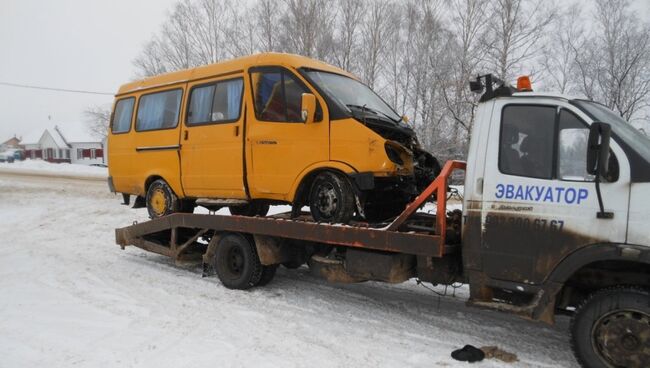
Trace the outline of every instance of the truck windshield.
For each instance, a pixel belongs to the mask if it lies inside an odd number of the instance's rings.
[[[587,115],[591,116],[594,120],[610,124],[615,135],[619,137],[643,158],[646,162],[650,163],[650,139],[636,129],[619,115],[603,105],[591,101],[583,100],[573,100],[570,102],[584,111]]]
[[[401,120],[400,116],[369,87],[358,81],[348,77],[333,73],[314,70],[309,70],[307,73],[312,81],[320,87],[328,96],[347,108],[364,109],[372,113],[378,114],[396,122]]]

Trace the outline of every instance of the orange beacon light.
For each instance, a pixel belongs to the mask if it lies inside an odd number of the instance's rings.
[[[517,80],[517,90],[523,92],[528,92],[532,91],[532,87],[529,76],[519,76]]]

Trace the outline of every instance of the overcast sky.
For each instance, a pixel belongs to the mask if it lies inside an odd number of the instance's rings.
[[[32,85],[115,93],[118,87],[135,76],[132,61],[138,54],[143,44],[158,30],[175,0],[0,0],[0,82],[7,82]],[[0,142],[16,134],[23,135],[46,126],[50,115],[52,123],[63,124],[67,121],[78,121],[83,119],[82,111],[89,105],[112,104],[113,96],[104,96],[55,92],[0,86]]]
[[[135,75],[132,62],[142,47],[159,29],[175,0],[0,0],[0,82],[114,93],[120,85],[131,79]],[[112,104],[112,96],[104,96],[56,92],[17,88],[0,85],[0,142],[16,134],[20,136],[53,124],[63,124],[67,121],[78,121],[84,119],[82,112],[90,105]],[[641,17],[650,20],[650,0],[633,0],[634,6]],[[592,0],[585,0],[586,5]]]

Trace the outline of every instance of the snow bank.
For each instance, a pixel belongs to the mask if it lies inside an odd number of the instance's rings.
[[[107,168],[101,167],[64,163],[52,163],[41,160],[33,160],[29,159],[22,161],[16,161],[12,163],[0,163],[0,172],[33,175],[41,175],[61,177],[79,178],[88,179],[105,179],[109,176]]]

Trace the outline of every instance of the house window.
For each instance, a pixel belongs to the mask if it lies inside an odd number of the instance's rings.
[[[65,151],[65,157],[66,159],[70,159],[70,151],[71,150],[67,149]]]
[[[96,157],[96,150],[94,149],[90,149],[90,157],[91,159],[95,159]]]
[[[103,149],[97,149],[95,150],[96,154],[96,157],[103,158]]]
[[[77,150],[77,154],[76,156],[78,160],[84,159],[83,158],[83,149],[79,148]]]
[[[58,158],[62,159],[63,157],[63,151],[64,150],[60,149],[58,151]]]

